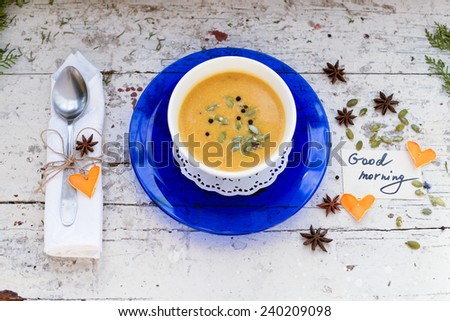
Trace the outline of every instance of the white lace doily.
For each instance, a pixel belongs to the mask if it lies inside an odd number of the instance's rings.
[[[262,171],[248,177],[237,179],[222,178],[208,174],[200,170],[199,167],[193,165],[179,153],[178,147],[174,144],[173,147],[173,152],[174,158],[179,165],[183,175],[197,184],[201,188],[209,191],[213,191],[225,196],[246,195],[250,195],[272,184],[280,173],[286,168],[287,162],[287,158],[291,149],[289,146],[285,149],[283,154],[273,166],[267,168]]]

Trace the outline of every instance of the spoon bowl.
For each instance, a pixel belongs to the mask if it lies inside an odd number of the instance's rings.
[[[52,102],[55,112],[62,118],[68,121],[73,121],[79,117],[84,111],[86,109],[88,96],[87,87],[85,82],[80,72],[75,67],[69,66],[61,71],[55,83],[52,93]]]

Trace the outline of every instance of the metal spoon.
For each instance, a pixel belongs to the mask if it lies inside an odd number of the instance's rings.
[[[80,72],[74,67],[68,66],[62,70],[55,82],[52,93],[52,104],[55,111],[61,118],[67,121],[68,137],[66,144],[65,152],[68,156],[72,156],[73,146],[73,124],[86,109],[88,97],[88,93],[86,84]],[[70,170],[63,171],[63,181],[61,195],[60,216],[63,225],[68,226],[72,225],[75,221],[77,210],[77,192],[68,182],[68,178],[70,174]]]

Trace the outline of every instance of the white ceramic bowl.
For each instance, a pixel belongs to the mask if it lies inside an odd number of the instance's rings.
[[[208,60],[200,64],[193,68],[182,77],[174,89],[168,105],[168,123],[170,132],[175,143],[178,143],[174,137],[179,136],[179,111],[185,98],[192,89],[200,82],[216,74],[226,72],[239,72],[252,75],[266,82],[278,95],[284,108],[286,118],[285,122],[286,126],[282,142],[291,142],[295,130],[297,117],[294,99],[290,90],[284,81],[277,73],[267,66],[255,60],[247,58],[235,56],[226,56]],[[254,167],[241,171],[225,171],[207,166],[199,160],[195,159],[199,164],[200,169],[210,175],[226,178],[235,179],[241,178],[253,175],[269,167],[268,161],[265,161]],[[276,162],[282,155],[284,150],[283,146],[279,146],[278,150],[269,157],[272,162]],[[177,145],[180,152],[187,160],[190,156],[187,147]]]

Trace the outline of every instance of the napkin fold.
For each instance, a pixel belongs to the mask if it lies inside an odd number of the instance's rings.
[[[44,250],[48,255],[62,257],[99,258],[102,250],[103,201],[102,178],[100,174],[94,194],[91,199],[82,193],[77,191],[78,208],[75,222],[70,226],[64,226],[61,221],[60,212],[61,191],[63,182],[63,173],[60,172],[46,184],[45,197],[44,240]],[[79,70],[85,80],[88,90],[88,104],[84,113],[74,124],[74,141],[82,128],[91,127],[102,133],[104,120],[105,106],[102,77],[101,73],[79,52],[70,55],[60,67],[52,76],[52,91],[58,74],[67,66],[73,66]],[[67,122],[59,117],[51,105],[51,117],[47,128],[59,131],[64,140],[62,145],[60,137],[53,132],[47,132],[47,145],[59,152],[63,152],[62,146],[66,146],[67,135]],[[86,138],[93,133],[94,139],[99,142],[94,148],[94,152],[89,154],[89,156],[97,157],[101,155],[102,139],[95,131],[88,129],[82,132]],[[47,148],[47,162],[64,160],[61,156]]]

